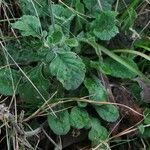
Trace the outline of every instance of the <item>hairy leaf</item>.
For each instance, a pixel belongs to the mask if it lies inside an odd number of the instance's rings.
[[[88,138],[89,136],[89,140],[91,140],[94,145],[96,145],[100,143],[102,141],[106,140],[108,137],[108,132],[106,128],[102,126],[99,120],[95,118],[92,118],[91,121],[91,127],[92,125],[90,132],[89,130]]]
[[[64,51],[59,51],[57,54],[57,55],[52,61],[50,65],[50,70],[52,75],[57,77],[57,78],[63,85],[67,90],[73,90],[79,87],[82,82],[83,82],[85,75],[85,67],[84,63],[83,63],[81,58],[77,55],[76,54],[76,53]]]
[[[66,33],[69,33],[70,25],[71,22],[75,16],[75,14],[73,14],[73,12],[68,9],[63,7],[63,6],[57,4],[53,4],[52,7],[52,11],[54,15],[55,19],[55,22],[56,20],[57,24],[60,24],[64,29],[65,32],[66,30]]]
[[[112,59],[112,58],[108,58],[104,60],[104,64],[109,68],[109,74],[112,76],[122,78],[133,78],[138,74],[135,74],[135,73],[131,71],[127,68],[118,62]],[[131,59],[126,57],[123,57],[121,58],[133,67],[138,70],[137,64]]]
[[[48,118],[48,123],[53,132],[58,135],[64,135],[68,133],[70,129],[69,116],[69,114],[67,110],[62,112],[61,112],[57,114],[57,117],[53,116],[54,115],[49,115]]]
[[[112,105],[103,105],[101,106],[95,106],[95,108],[100,117],[105,120],[109,122],[115,122],[119,117],[119,112],[116,106]]]
[[[111,70],[109,66],[102,61],[103,62],[97,61],[90,61],[90,65],[91,67],[96,69],[98,71],[103,72],[101,73],[110,75],[111,74]]]
[[[71,39],[66,39],[65,42],[65,44],[71,47],[77,47],[78,45],[78,41],[74,38],[69,38]]]
[[[40,37],[40,29],[39,31],[40,26],[40,22],[38,18],[34,16],[29,15],[26,15],[22,16],[19,20],[14,23],[12,23],[12,27],[16,29],[20,30],[20,31],[22,35],[23,36],[27,36]]]
[[[39,51],[42,46],[42,42],[41,44],[40,40],[33,40],[35,39],[29,40],[31,39],[27,40],[22,39],[21,41],[20,39],[21,45],[20,44],[19,45],[17,41],[13,42],[11,40],[11,43],[8,43],[6,47],[7,47],[7,49],[10,54],[14,59],[17,63],[24,65],[30,64],[30,63],[34,62],[41,61],[42,57],[38,55]],[[11,61],[10,59],[10,63],[13,63],[12,59]]]
[[[75,26],[76,26],[75,31],[76,33],[82,29],[83,27],[84,21],[85,21],[81,16],[77,15],[76,17]],[[79,13],[84,14],[85,13],[84,4],[80,1],[82,0],[76,0],[75,3],[75,10]]]
[[[44,0],[38,0],[34,1],[30,0],[18,0],[19,4],[20,8],[21,6],[21,12],[22,10],[23,14],[34,15],[37,13],[34,11],[37,11],[39,16],[41,17],[48,16],[49,14],[49,10],[48,10],[49,8],[48,1]]]
[[[119,33],[118,27],[116,25],[116,19],[117,13],[113,11],[106,11],[102,12],[99,16],[98,14],[97,18],[92,22],[91,27],[93,32],[96,37],[102,40],[109,40],[113,37],[118,33]]]
[[[107,96],[106,91],[103,86],[98,79],[95,80],[90,78],[86,78],[84,82],[85,87],[88,89],[89,93],[90,96],[92,100],[99,101],[106,101],[107,100]]]
[[[145,82],[150,83],[149,77],[148,79],[147,76],[146,76],[140,71],[136,68],[121,57],[112,52],[106,48],[96,43],[92,40],[86,39],[83,38],[83,39],[80,40],[82,41],[89,44],[90,45],[94,48],[98,56],[100,55],[98,54],[102,52],[101,51],[113,59],[117,62],[124,66],[125,67],[129,70],[133,72],[135,74],[139,75]]]
[[[19,81],[19,75],[17,71],[12,69],[11,70],[8,68],[0,68],[0,94],[7,95],[5,96],[10,96],[14,94],[17,94],[18,93],[17,88],[18,87],[16,87]]]
[[[89,116],[86,110],[82,108],[76,106],[71,109],[70,118],[70,122],[72,126],[78,129],[81,129],[86,126],[89,122],[90,121]]]
[[[98,0],[91,0],[93,1],[89,0],[83,0],[83,2],[85,5],[85,6],[89,11],[92,16],[95,16],[99,14],[101,10],[106,11],[111,10],[113,2],[115,1],[113,0],[99,0],[99,2],[98,4]]]
[[[53,25],[55,26],[55,30],[54,31],[53,26],[50,26],[49,29],[49,33],[47,38],[47,42],[49,45],[54,44],[60,44],[64,37],[64,36],[61,26],[57,25]]]
[[[38,92],[29,81],[26,77],[23,77],[23,80],[21,85],[20,83],[19,90],[19,94],[22,99],[26,102],[29,103],[33,104],[37,103],[35,104],[41,103],[43,102],[43,98],[41,96]],[[49,94],[48,93],[49,84],[48,80],[45,79],[42,72],[42,65],[40,66],[38,66],[32,69],[27,73],[28,77],[33,83],[39,91],[43,96],[46,100],[47,99]]]

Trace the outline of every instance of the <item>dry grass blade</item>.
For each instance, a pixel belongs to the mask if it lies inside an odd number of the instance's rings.
[[[38,115],[40,112],[40,110],[41,112],[48,103],[57,93],[57,91],[53,94],[52,95],[40,108],[28,117],[25,119],[24,118],[24,122],[26,122]],[[48,108],[49,108],[49,107],[48,106]]]
[[[51,104],[51,107],[55,107],[55,106],[60,104],[67,103],[75,101],[84,102],[94,104],[110,105],[114,105],[123,107],[130,110],[135,113],[138,114],[138,115],[143,117],[145,115],[141,114],[132,108],[126,105],[118,103],[108,102],[101,102],[103,101],[100,102],[86,99],[80,98],[71,98],[65,101],[61,100],[59,102]]]

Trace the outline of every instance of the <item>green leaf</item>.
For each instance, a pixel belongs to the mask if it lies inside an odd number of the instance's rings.
[[[100,0],[101,2],[102,7],[103,11],[107,11],[112,9],[112,6],[115,1],[116,0]]]
[[[38,0],[34,1],[28,0],[18,0],[18,1],[17,5],[18,3],[20,7],[22,12],[24,13],[22,14],[34,15],[36,14],[35,10],[35,8],[38,13],[39,17],[44,17],[49,15],[49,10],[48,10],[49,8],[48,1],[44,0]]]
[[[67,39],[65,40],[65,44],[71,47],[77,47],[79,45],[78,41],[74,38],[69,38],[71,39]]]
[[[92,118],[91,121],[91,127],[92,125],[90,132],[89,130],[88,138],[89,136],[89,140],[91,140],[94,145],[97,145],[102,141],[106,140],[108,137],[108,132],[106,128],[102,126],[99,120],[95,118]]]
[[[57,44],[61,43],[62,39],[63,41],[64,35],[61,27],[57,25],[55,25],[55,29],[54,31],[53,26],[50,26],[49,31],[49,33],[47,39],[47,44],[51,45],[52,44]]]
[[[85,102],[77,102],[78,106],[82,108],[86,107],[87,105],[87,103]]]
[[[23,16],[19,19],[19,20],[14,23],[12,23],[12,27],[15,29],[21,30],[20,31],[22,36],[29,36],[38,37],[39,39],[40,35],[40,29],[39,31],[40,26],[40,22],[38,18],[34,16],[29,15],[25,15]]]
[[[75,106],[75,108],[74,106],[71,110],[70,117],[70,122],[72,126],[78,129],[82,129],[83,128],[89,123],[90,119],[89,120],[89,115],[85,109]]]
[[[113,2],[115,1],[113,0],[100,0],[101,8],[98,2],[98,0],[91,0],[93,1],[89,0],[83,0],[83,4],[84,3],[86,8],[89,10],[89,14],[93,16],[94,17],[96,17],[98,14],[99,16],[99,14],[102,10],[105,11],[111,10]]]
[[[116,106],[112,105],[103,105],[101,106],[95,106],[95,108],[100,117],[105,120],[109,122],[115,122],[119,117],[119,112]]]
[[[8,51],[10,54],[18,64],[22,64],[26,65],[31,63],[34,62],[41,61],[42,57],[38,55],[39,50],[42,46],[42,45],[41,41],[36,39],[37,40],[31,39],[33,40],[29,39],[19,39],[20,43],[19,43],[16,41],[12,41],[6,45],[6,47]],[[12,59],[11,61],[10,59],[10,63],[13,63]]]
[[[143,131],[142,132],[144,133],[139,136],[143,138],[150,138],[150,128],[144,128],[144,130],[142,129]],[[144,131],[144,132],[143,132]]]
[[[103,86],[98,79],[95,80],[90,78],[86,78],[84,81],[84,84],[87,89],[88,89],[90,97],[92,100],[99,101],[99,102],[102,101],[100,102],[105,101],[107,100],[107,96],[106,91]]]
[[[62,6],[57,4],[53,4],[52,7],[52,11],[54,15],[56,23],[58,24],[62,24],[61,25],[66,32],[69,33],[70,26],[71,22],[75,16],[75,14],[72,14],[74,13],[67,8],[65,8]]]
[[[49,51],[46,56],[46,62],[49,63],[55,58],[55,53],[53,51]]]
[[[133,83],[129,85],[128,88],[130,92],[131,94],[132,92],[132,94],[136,100],[136,102],[141,102],[142,98],[141,97],[141,92],[142,90],[139,84],[137,83]],[[146,119],[146,118],[145,117],[145,119]],[[149,121],[149,123],[150,123],[150,122]]]
[[[12,69],[11,70],[8,68],[0,68],[0,94],[7,96],[12,96],[14,93],[15,92],[15,94],[18,94],[17,87],[16,87],[19,81],[19,76],[17,71]],[[13,89],[13,85],[12,83],[14,83],[14,87]],[[16,91],[14,91],[15,89]],[[13,82],[12,81],[13,79]]]
[[[80,1],[82,0],[75,0],[75,5],[74,3],[75,7],[76,11],[77,11],[84,14],[84,4]]]
[[[150,43],[148,38],[144,37],[140,39],[138,39],[136,40],[134,44],[134,47],[137,48],[142,48],[148,51],[150,51]]]
[[[98,14],[97,18],[92,22],[91,27],[93,32],[96,37],[102,40],[109,40],[113,37],[118,33],[119,33],[118,27],[116,25],[116,19],[117,13],[113,11],[106,11],[102,12],[99,16]]]
[[[125,79],[123,78],[134,78],[137,74],[133,72],[118,62],[112,59],[112,58],[108,58],[104,60],[104,64],[108,67],[109,67],[109,72],[110,70],[109,74],[112,76],[121,78]],[[132,59],[125,57],[120,57],[134,68],[138,70],[138,66],[137,65]]]
[[[41,96],[38,92],[28,80],[26,77],[23,77],[23,80],[21,85],[20,83],[19,90],[19,94],[21,98],[22,99],[26,102],[32,104],[38,105],[38,104],[43,102],[43,98]],[[42,70],[43,66],[41,65],[39,66],[38,66],[30,70],[27,74],[30,79],[39,91],[43,96],[46,100],[47,99],[49,94],[48,93],[49,84],[48,80],[45,79],[43,75]]]
[[[76,33],[81,30],[82,30],[83,26],[83,24],[85,21],[81,16],[77,15],[76,17],[75,26],[76,27],[75,30]],[[75,10],[81,14],[84,14],[85,12],[84,8],[84,4],[79,1],[81,0],[76,0],[75,5]]]
[[[72,52],[63,51],[59,51],[57,54],[57,55],[52,61],[50,65],[50,70],[52,75],[57,77],[57,78],[63,85],[67,90],[73,90],[79,87],[80,85],[83,81],[85,76],[85,66],[81,59],[76,53]]]
[[[92,46],[95,50],[97,55],[99,56],[99,53],[103,52],[104,53],[119,63],[127,68],[135,74],[140,75],[138,76],[142,78],[140,79],[144,79],[142,80],[150,84],[150,79],[140,71],[136,68],[135,68],[130,64],[119,56],[112,52],[106,48],[96,43],[95,41],[83,38],[81,39],[79,40],[86,43],[87,43]]]
[[[147,108],[144,112],[144,116],[145,116],[144,120],[144,124],[148,125],[149,123],[150,125],[150,108]]]
[[[69,114],[67,110],[62,112],[61,112],[57,114],[57,117],[56,117],[53,115],[49,115],[48,118],[48,123],[53,132],[58,135],[64,135],[68,133],[70,129],[69,116]]]
[[[143,134],[145,130],[144,125],[142,124],[138,126],[138,128],[141,134]]]
[[[59,31],[55,31],[53,34],[47,37],[47,40],[49,44],[54,44],[59,43],[62,39],[62,33]]]
[[[135,21],[137,17],[137,13],[136,13],[135,9],[131,8],[129,10],[128,8],[128,13],[126,17],[123,21],[122,29],[125,30],[129,30],[129,28],[133,26]]]
[[[71,17],[72,16],[72,12],[68,9],[63,7],[63,6],[57,4],[53,4],[55,5],[52,5],[52,10],[55,16],[55,18],[59,19],[61,21],[65,21]]]
[[[104,74],[110,75],[111,74],[111,70],[109,66],[102,61],[103,62],[95,61],[90,61],[90,65],[91,67],[96,69],[98,71],[102,72]]]

